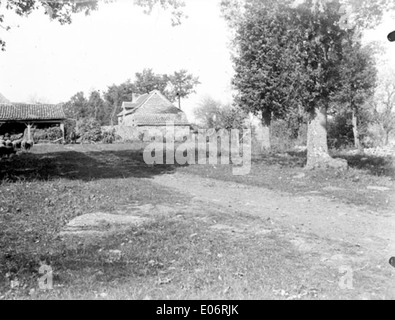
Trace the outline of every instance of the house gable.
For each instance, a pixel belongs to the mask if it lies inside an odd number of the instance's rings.
[[[140,126],[165,126],[167,122],[172,122],[178,126],[189,126],[185,113],[176,107],[163,95],[156,89],[148,94],[143,95],[138,98],[135,103],[130,103],[124,102],[122,112],[118,116],[123,119],[123,123],[127,125]]]

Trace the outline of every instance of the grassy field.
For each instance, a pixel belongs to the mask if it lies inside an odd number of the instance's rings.
[[[380,186],[392,188],[395,175],[392,159],[358,156],[348,157],[351,168],[347,173],[304,172],[305,155],[301,153],[273,154],[255,159],[250,175],[238,177],[231,175],[230,166],[186,166],[146,165],[139,150],[128,145],[76,145],[72,146],[38,145],[29,153],[23,153],[12,159],[0,159],[0,299],[273,299],[354,298],[362,292],[343,292],[338,287],[338,272],[336,268],[317,266],[317,257],[300,254],[280,232],[263,233],[271,222],[248,214],[197,201],[193,197],[160,186],[152,181],[155,176],[168,175],[177,172],[245,184],[293,194],[317,194],[380,212],[390,210],[394,203],[389,194],[369,191],[367,186]],[[145,214],[150,217],[150,222],[138,227],[133,226],[96,238],[85,237],[69,239],[60,237],[59,233],[70,220],[81,215],[96,212],[113,212],[131,204],[139,208],[145,205],[163,207],[169,210],[148,210]],[[53,290],[43,291],[38,289],[37,280],[42,276],[37,272],[43,262],[54,269]],[[248,232],[239,232],[235,229],[221,233],[214,226],[240,224],[251,226]],[[115,260],[107,258],[110,250],[119,250],[123,254]],[[371,292],[375,292],[375,285],[371,283]],[[295,177],[302,172],[304,177]]]

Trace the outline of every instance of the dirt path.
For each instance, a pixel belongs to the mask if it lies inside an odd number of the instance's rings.
[[[328,264],[337,268],[350,265],[354,270],[370,269],[370,275],[373,279],[388,284],[385,297],[395,298],[395,282],[394,273],[388,263],[389,258],[395,255],[395,212],[383,212],[375,214],[366,209],[342,203],[338,201],[316,195],[308,196],[295,196],[288,194],[276,192],[262,188],[179,173],[155,176],[152,181],[167,188],[171,188],[194,197],[195,202],[205,202],[207,206],[218,206],[233,214],[241,213],[250,215],[270,221],[274,229],[285,237],[302,253],[313,253],[319,256],[318,261],[324,265]]]

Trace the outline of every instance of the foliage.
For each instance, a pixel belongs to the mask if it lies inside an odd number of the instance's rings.
[[[372,103],[373,109],[374,107],[373,114],[374,122],[380,126],[382,133],[383,138],[383,142],[386,146],[389,142],[389,137],[392,132],[395,131],[395,72],[392,70],[386,74],[384,79],[377,91],[376,96]]]
[[[181,108],[181,99],[186,97],[195,92],[195,87],[200,83],[198,77],[194,77],[191,73],[190,75],[187,70],[182,69],[182,70],[174,72],[173,74],[168,76],[169,87],[168,96],[171,101],[175,101],[178,100],[179,108]]]
[[[343,47],[353,41],[357,47],[358,40],[355,26],[361,24],[354,24],[351,28],[351,16],[359,21],[368,18],[365,25],[374,25],[380,20],[385,8],[391,8],[395,6],[386,0],[374,1],[360,1],[314,0],[307,0],[297,5],[291,5],[292,1],[279,2],[270,0],[221,0],[222,12],[230,27],[236,30],[234,41],[235,48],[235,87],[241,92],[238,98],[241,106],[255,113],[262,112],[268,115],[281,116],[290,107],[301,104],[311,113],[316,105],[328,103],[328,97],[337,90],[340,77],[339,67],[343,57]],[[353,55],[351,59],[358,59],[357,55]],[[345,12],[346,7],[353,11]]]
[[[102,136],[102,142],[107,144],[111,144],[117,140],[117,136],[115,132],[115,129],[110,129],[112,130],[103,131]]]
[[[40,129],[35,129],[33,135],[33,139],[35,143],[38,143],[44,141],[54,141],[63,138],[63,134],[61,129],[58,127],[48,127],[50,128]]]
[[[99,142],[102,138],[102,132],[100,124],[98,121],[92,118],[86,118],[78,121],[77,120],[77,125],[76,129],[77,133],[80,137],[82,142]]]
[[[121,106],[124,101],[133,101],[134,85],[128,79],[127,81],[118,85],[113,84],[112,86],[108,87],[107,91],[104,94],[104,98],[107,104],[111,110],[110,119],[110,125],[116,124],[117,119],[116,115],[121,111]]]
[[[243,111],[243,110],[236,106],[227,106],[223,111],[221,117],[222,115],[222,122],[223,128],[228,129],[237,129],[241,130],[241,129],[245,128],[245,124],[247,116],[247,113]]]
[[[64,0],[60,1],[40,0],[5,0],[5,10],[12,11],[21,16],[28,16],[36,10],[42,7],[45,9],[45,14],[49,16],[51,20],[56,20],[63,24],[68,24],[72,22],[72,16],[79,12],[84,12],[87,16],[93,10],[97,10],[98,6],[99,0]],[[150,13],[152,9],[156,4],[167,10],[171,10],[173,25],[178,25],[185,16],[183,12],[183,8],[185,4],[183,0],[134,0],[134,3],[139,6],[147,8],[146,12]],[[5,14],[0,14],[0,28],[7,30],[9,30],[11,26],[3,26]],[[0,39],[0,46],[2,50],[5,50],[5,44],[4,40]],[[103,0],[103,3],[115,1],[113,0]]]
[[[71,97],[69,101],[63,104],[63,109],[67,118],[76,119],[83,118],[88,116],[88,101],[85,96],[83,92],[79,92],[77,93]]]
[[[350,116],[349,118],[344,114],[338,114],[332,119],[328,121],[328,147],[332,149],[336,149],[352,147],[354,138],[353,133],[353,127]]]
[[[395,9],[395,4],[393,0],[340,0],[339,17],[337,24],[344,29],[349,29],[356,28],[361,29],[372,28],[378,25],[382,20],[384,13]],[[221,0],[220,5],[222,14],[231,29],[232,29],[237,25],[242,18],[246,6],[255,0]],[[311,10],[316,10],[317,8],[323,12],[328,1],[329,0],[314,0],[312,3]],[[291,2],[296,3],[299,1],[289,1]]]
[[[339,21],[340,26],[344,28],[351,28],[356,27],[360,29],[372,28],[378,25],[381,21],[384,14],[385,13],[392,10],[395,10],[395,5],[394,1],[390,0],[341,0],[342,5],[341,10],[342,15]],[[318,0],[323,2],[324,0]]]
[[[209,128],[222,129],[220,128],[229,129],[242,129],[244,125],[247,115],[244,111],[237,107],[236,106],[224,105],[219,101],[215,100],[210,97],[205,97],[201,102],[199,107],[194,110],[195,117],[204,127]]]
[[[66,119],[66,121],[64,123],[65,136],[65,140],[67,143],[71,142],[73,132],[74,134],[76,133],[76,129],[77,121],[73,119]]]
[[[103,100],[99,91],[92,91],[90,94],[88,101],[89,117],[93,117],[95,119],[102,125],[107,125],[108,123],[109,118],[110,110]]]
[[[214,99],[210,97],[206,97],[201,101],[199,105],[194,111],[194,115],[197,121],[201,124],[207,128],[214,128],[218,125],[216,123],[217,117],[219,117],[222,111],[223,106],[222,105],[220,101],[214,100]]]
[[[148,93],[154,90],[157,90],[164,94],[165,94],[165,90],[167,86],[168,81],[166,73],[162,75],[160,74],[155,74],[152,69],[145,69],[140,73],[135,73],[135,80],[133,83],[134,89],[134,93],[139,94],[143,94]]]
[[[366,130],[367,121],[373,121],[372,116],[368,117],[367,102],[373,97],[376,87],[377,71],[372,50],[368,47],[362,47],[359,41],[355,42],[352,38],[343,44],[341,68],[340,71],[340,85],[338,90],[332,95],[332,100],[336,105],[334,109],[340,115],[349,117],[351,113],[354,144],[357,148],[361,148],[360,139],[366,132],[360,132]]]
[[[117,124],[117,115],[121,110],[122,103],[132,101],[135,94],[141,95],[156,90],[158,90],[173,102],[178,92],[181,92],[180,97],[185,97],[194,91],[194,87],[198,82],[197,78],[193,77],[191,74],[187,74],[185,70],[179,72],[175,72],[175,76],[169,76],[165,74],[155,74],[152,69],[146,69],[135,74],[135,79],[132,83],[130,79],[118,85],[114,84],[108,87],[104,94],[97,90],[92,91],[87,99],[83,92],[79,92],[70,98],[70,100],[63,105],[64,110],[67,117],[76,120],[88,118],[94,118],[103,126]],[[178,89],[172,84],[177,82]]]
[[[239,93],[236,100],[237,104],[243,109],[256,115],[262,114],[264,119],[270,122],[271,116],[280,117],[294,101],[292,85],[296,81],[292,74],[294,64],[292,52],[293,48],[290,44],[290,19],[292,15],[291,9],[283,3],[279,3],[265,0],[266,1],[251,1],[250,5],[246,7],[244,18],[238,23],[235,37],[236,51],[233,57],[235,72],[233,83]]]
[[[294,123],[289,119],[279,119],[271,122],[270,128],[271,134],[270,138],[271,140],[272,150],[283,151],[287,151],[291,149],[296,146],[305,146],[307,141],[307,127],[306,123],[298,123],[297,128],[295,128]]]

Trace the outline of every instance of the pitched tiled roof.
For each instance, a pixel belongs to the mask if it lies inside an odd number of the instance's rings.
[[[0,103],[0,120],[6,121],[19,120],[61,120],[66,119],[63,109],[61,105],[38,104],[10,103]]]
[[[131,114],[132,113],[142,105],[148,98],[150,94],[146,93],[146,94],[141,95],[137,98],[135,102],[123,102],[122,107],[123,110],[124,108],[126,112],[125,115]],[[123,111],[119,113],[118,116],[123,116]]]
[[[124,103],[123,106],[125,110],[118,114],[119,118],[123,116],[123,112],[125,111],[125,116],[129,116],[133,117],[134,124],[139,126],[148,125],[166,125],[167,122],[172,122],[176,125],[189,125],[189,124],[184,112],[176,107],[163,95],[157,90],[156,90],[138,97],[135,103]]]

